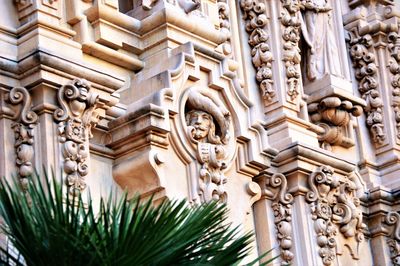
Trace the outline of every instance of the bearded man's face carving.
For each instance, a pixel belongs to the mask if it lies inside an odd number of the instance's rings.
[[[193,126],[194,130],[192,133],[194,139],[200,142],[206,142],[211,129],[213,122],[214,124],[213,119],[211,115],[203,111],[197,110],[192,110],[194,111],[190,111],[187,115],[187,120],[188,126]]]

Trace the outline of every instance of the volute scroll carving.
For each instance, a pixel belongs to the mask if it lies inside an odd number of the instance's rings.
[[[201,166],[199,173],[199,195],[201,200],[206,202],[212,200],[218,200],[222,202],[226,202],[227,196],[224,185],[228,181],[223,172],[227,168],[226,161],[228,154],[227,147],[230,137],[229,129],[231,121],[229,112],[217,98],[205,91],[191,88],[189,92],[185,107],[185,117],[187,128],[187,134],[191,144],[195,147],[196,153],[196,157]]]
[[[362,212],[360,206],[360,200],[357,195],[360,188],[357,180],[357,175],[354,173],[344,177],[336,177],[332,168],[328,166],[321,166],[309,176],[309,184],[310,190],[306,195],[306,200],[310,203],[312,218],[314,221],[314,229],[317,235],[317,242],[320,248],[319,253],[324,265],[331,265],[336,257],[336,247],[338,244],[336,240],[336,236],[339,232],[346,238],[354,238],[358,243],[364,240],[364,231],[366,226],[362,221]]]
[[[98,114],[96,111],[99,96],[95,93],[91,92],[91,88],[87,81],[83,79],[75,79],[69,84],[62,86],[58,92],[58,101],[61,107],[54,112],[54,118],[58,123],[58,130],[59,140],[62,145],[62,153],[64,158],[63,169],[67,176],[66,181],[70,194],[76,196],[87,187],[84,178],[88,175],[89,167],[88,163],[89,151],[89,138],[92,137],[91,132],[91,128],[97,124],[98,118]]]
[[[295,255],[290,251],[293,245],[292,236],[292,227],[291,223],[292,219],[292,213],[293,195],[287,192],[287,180],[284,175],[279,173],[274,173],[271,177],[267,179],[266,185],[268,190],[271,190],[274,195],[271,206],[275,217],[274,221],[277,234],[277,239],[279,244],[281,257],[282,261],[286,263],[291,263]]]
[[[378,145],[382,144],[386,138],[386,135],[383,122],[383,102],[381,98],[380,93],[378,90],[378,83],[376,79],[377,71],[376,59],[374,53],[370,50],[372,47],[372,37],[368,34],[360,37],[357,32],[353,32],[350,36],[350,55],[353,61],[353,66],[355,69],[355,76],[359,83],[358,89],[362,97],[366,101],[367,105],[364,108],[367,118],[366,122],[372,136],[373,142]]]
[[[16,153],[16,164],[18,168],[18,174],[21,187],[25,190],[27,187],[28,177],[33,174],[34,169],[33,168],[32,161],[34,154],[34,150],[33,146],[34,140],[34,128],[38,121],[38,117],[36,113],[31,110],[31,105],[32,103],[30,95],[26,88],[20,87],[16,87],[10,90],[8,101],[14,105],[22,105],[19,112],[15,118],[15,122],[11,125],[14,131],[15,137],[15,143],[14,145]]]
[[[267,102],[271,102],[277,93],[273,87],[272,70],[272,66],[273,56],[268,43],[269,41],[269,35],[265,30],[268,20],[265,11],[267,6],[259,0],[241,0],[240,5],[243,12],[243,18],[245,21],[245,29],[250,34],[248,42],[251,48],[252,62],[257,71],[256,77],[263,99]]]
[[[390,252],[391,259],[394,266],[396,266],[400,265],[400,214],[397,212],[389,212],[385,218],[385,220],[386,224],[390,225],[394,225],[394,229],[392,235],[388,238],[387,242]]]
[[[398,32],[392,32],[388,34],[388,48],[392,57],[389,61],[389,69],[393,76],[391,84],[393,89],[392,94],[393,99],[392,101],[392,105],[395,116],[396,127],[397,133],[397,139],[400,139],[400,37]]]

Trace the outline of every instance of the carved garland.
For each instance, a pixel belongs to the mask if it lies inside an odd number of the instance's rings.
[[[273,57],[268,44],[269,36],[267,32],[264,29],[267,24],[267,17],[265,13],[266,8],[264,3],[262,3],[258,0],[241,0],[240,5],[244,13],[243,18],[245,21],[245,25],[246,31],[250,34],[248,43],[252,49],[251,52],[252,60],[253,64],[257,70],[256,77],[263,99],[269,102],[275,97],[276,93],[273,87],[272,72],[272,65]]]
[[[367,227],[362,221],[362,213],[360,207],[360,200],[356,197],[357,185],[354,179],[355,175],[353,174],[343,178],[334,177],[334,172],[332,168],[328,166],[321,166],[309,176],[309,185],[311,189],[306,195],[306,199],[310,204],[311,208],[312,218],[315,222],[314,229],[317,235],[317,242],[320,248],[319,253],[324,265],[331,265],[336,257],[335,249],[337,244],[335,237],[337,230],[335,224],[339,226],[339,230],[345,238],[355,237],[357,242],[361,242],[364,238],[363,230]]]
[[[292,101],[296,99],[299,93],[300,73],[300,66],[301,58],[299,45],[300,35],[300,30],[301,24],[299,16],[300,10],[300,4],[298,0],[281,0],[282,6],[283,6],[282,13],[281,22],[284,28],[282,36],[283,40],[283,60],[285,64],[288,89],[287,93]]]
[[[268,180],[267,184],[267,188],[274,190],[277,190],[274,197],[272,204],[273,213],[275,218],[274,221],[277,232],[277,237],[280,248],[280,255],[282,259],[285,263],[289,263],[293,260],[294,254],[290,250],[293,244],[292,239],[292,226],[291,226],[293,197],[290,193],[287,193],[287,182],[286,177],[282,174],[276,173]]]
[[[38,117],[36,113],[30,110],[31,106],[31,98],[28,91],[22,87],[16,87],[11,90],[9,96],[9,101],[14,105],[22,103],[22,106],[20,111],[16,118],[15,117],[16,122],[11,125],[13,129],[15,134],[15,144],[14,144],[16,152],[16,164],[18,168],[18,175],[20,179],[20,183],[22,188],[26,191],[27,187],[28,177],[33,174],[33,170],[32,161],[34,154],[33,144],[34,142],[34,137],[33,130],[38,120]]]
[[[388,36],[388,44],[389,42],[388,48],[390,52],[391,56],[389,63],[389,70],[393,75],[391,84],[393,88],[392,93],[393,99],[392,104],[395,117],[397,133],[396,135],[399,140],[400,138],[400,38],[398,32],[391,32]]]
[[[396,212],[391,212],[387,214],[385,221],[388,225],[395,225],[391,238],[388,239],[387,243],[389,247],[390,251],[391,259],[394,266],[399,266],[400,264],[400,214]]]
[[[91,136],[91,128],[97,123],[98,115],[95,110],[98,102],[98,95],[89,91],[92,89],[85,79],[75,79],[69,84],[62,86],[58,92],[58,101],[61,107],[54,112],[54,119],[58,122],[59,136],[59,140],[62,145],[62,152],[64,159],[63,169],[67,176],[66,181],[70,193],[75,196],[85,189],[86,185],[84,179],[88,173],[89,139]]]
[[[372,135],[373,142],[377,144],[382,144],[386,137],[384,130],[383,119],[383,103],[378,90],[378,83],[376,79],[377,67],[374,53],[370,51],[372,44],[372,37],[368,34],[361,36],[357,33],[352,32],[350,40],[350,54],[353,61],[353,66],[355,69],[355,76],[359,83],[358,89],[367,104],[364,110],[367,117],[367,125]]]

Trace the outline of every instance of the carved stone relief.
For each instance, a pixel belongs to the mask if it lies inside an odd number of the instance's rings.
[[[187,127],[187,134],[192,144],[196,150],[196,156],[198,161],[201,165],[199,173],[199,195],[202,200],[206,202],[214,199],[225,203],[227,196],[224,185],[228,181],[223,172],[223,170],[227,168],[225,160],[227,156],[226,147],[228,143],[229,139],[230,114],[218,99],[207,93],[193,88],[189,92],[187,101],[185,107],[185,116]]]
[[[70,195],[77,195],[86,188],[86,184],[84,179],[87,175],[89,170],[88,162],[89,156],[89,139],[91,136],[91,128],[97,123],[98,117],[96,110],[98,99],[98,95],[90,91],[91,87],[85,79],[75,79],[69,84],[62,86],[58,92],[58,101],[61,107],[54,112],[54,118],[58,123],[58,130],[59,140],[62,145],[62,153],[64,158],[63,169],[67,175],[66,180]]]
[[[34,135],[33,131],[35,126],[38,121],[38,117],[36,113],[30,110],[31,106],[31,98],[28,91],[22,87],[14,87],[9,94],[9,102],[14,105],[22,105],[20,110],[15,119],[15,123],[12,124],[15,136],[16,164],[18,168],[18,175],[20,179],[21,188],[26,189],[29,176],[33,174],[34,169],[33,168],[32,161],[34,154],[34,150],[33,146],[34,140]]]
[[[201,4],[200,0],[178,0],[178,3],[181,8],[186,12],[184,13],[189,13],[195,10],[200,8],[200,4]]]
[[[393,232],[390,237],[387,241],[387,243],[389,247],[391,259],[394,266],[399,266],[400,264],[400,214],[396,212],[389,212],[386,217],[385,222],[389,225],[394,225],[394,229]]]
[[[219,0],[218,3],[218,12],[219,16],[220,28],[221,32],[224,32],[224,35],[230,36],[230,32],[229,9],[229,5],[223,0]],[[221,45],[223,53],[227,56],[230,57],[232,56],[232,49],[230,41],[230,38]]]
[[[300,72],[300,66],[301,58],[299,46],[300,34],[301,21],[300,17],[299,12],[301,6],[299,0],[281,0],[282,6],[281,22],[283,26],[283,32],[282,36],[283,42],[283,61],[285,62],[286,74],[288,89],[287,93],[292,101],[296,99],[299,93],[299,84],[301,75]]]
[[[396,125],[397,134],[396,135],[399,140],[400,138],[400,38],[398,32],[391,32],[388,36],[388,48],[390,52],[391,56],[389,63],[389,70],[393,75],[391,84],[392,86],[392,94],[393,98],[392,103]]]
[[[372,139],[375,144],[382,144],[386,137],[383,121],[383,102],[381,98],[380,93],[378,90],[378,83],[376,79],[377,71],[376,59],[374,53],[369,49],[372,49],[372,37],[368,34],[359,37],[358,33],[353,32],[350,36],[350,54],[353,61],[353,65],[355,69],[355,76],[359,83],[358,89],[361,94],[362,98],[366,101],[367,105],[364,109],[367,117],[366,122],[372,136]]]
[[[354,104],[348,100],[343,100],[338,97],[333,96],[331,97],[327,97],[323,99],[318,103],[312,103],[308,105],[308,109],[311,121],[324,129],[323,133],[318,135],[318,140],[322,143],[322,147],[330,151],[330,145],[339,145],[347,148],[354,145],[354,141],[350,138],[349,133],[352,129],[349,124],[352,116],[356,117],[362,115],[362,106],[360,105]]]
[[[331,265],[336,257],[336,248],[337,244],[336,237],[338,230],[346,238],[350,238],[354,237],[357,242],[361,242],[364,238],[363,232],[367,226],[362,222],[362,212],[360,206],[360,200],[356,195],[358,190],[360,189],[356,181],[356,173],[342,178],[335,176],[332,168],[328,166],[322,166],[310,175],[309,180],[310,191],[306,195],[306,200],[310,203],[312,218],[314,221],[314,229],[317,236],[317,243],[320,247],[319,254],[322,259],[324,265]]]
[[[250,34],[248,42],[251,48],[252,63],[257,70],[256,78],[264,100],[268,102],[272,101],[276,94],[276,92],[273,86],[272,71],[272,65],[273,57],[268,43],[269,39],[269,35],[265,30],[267,23],[267,17],[265,13],[266,9],[265,4],[258,0],[241,0],[240,5],[243,11],[243,18],[245,21],[245,29]]]
[[[274,220],[275,225],[277,233],[277,239],[279,244],[280,250],[280,255],[283,262],[287,263],[291,263],[295,255],[290,251],[293,245],[292,236],[292,227],[291,223],[292,217],[292,212],[293,196],[287,192],[287,182],[286,178],[283,174],[275,173],[271,178],[267,179],[267,189],[271,190],[271,191],[274,196],[272,200],[272,207],[275,219]]]

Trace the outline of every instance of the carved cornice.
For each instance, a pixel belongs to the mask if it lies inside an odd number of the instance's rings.
[[[292,213],[293,195],[287,192],[287,180],[284,175],[279,173],[275,173],[269,178],[267,180],[266,186],[268,190],[272,190],[270,194],[274,195],[271,207],[272,207],[275,219],[274,220],[275,226],[277,233],[277,239],[279,244],[280,250],[280,255],[284,263],[291,263],[295,255],[290,251],[293,245],[292,236],[292,227],[291,223],[292,219]]]
[[[288,87],[287,94],[293,102],[297,97],[299,93],[299,86],[301,74],[300,73],[300,66],[301,58],[299,45],[300,35],[300,29],[301,23],[299,17],[300,9],[300,5],[299,0],[281,0],[282,6],[282,12],[281,23],[283,26],[283,32],[282,36],[283,42],[283,61],[285,62],[286,74],[287,81]]]
[[[357,29],[350,34],[350,55],[353,61],[353,65],[355,69],[355,76],[359,83],[358,89],[362,97],[366,102],[367,104],[363,111],[366,113],[366,122],[372,136],[372,140],[377,146],[383,143],[387,136],[384,128],[383,119],[383,102],[378,88],[376,59],[372,49],[372,37],[368,34],[360,36]]]
[[[336,177],[332,168],[328,166],[321,166],[309,176],[309,182],[310,190],[306,195],[306,200],[310,203],[312,218],[314,221],[314,229],[317,235],[317,243],[320,247],[319,254],[322,259],[324,265],[331,265],[335,259],[337,242],[336,238],[338,226],[340,232],[346,238],[350,238],[354,237],[357,242],[361,242],[364,238],[363,232],[367,226],[362,221],[362,212],[360,206],[360,199],[356,196],[357,192],[360,188],[357,182],[357,175],[353,173],[345,177]]]
[[[16,164],[18,168],[18,174],[22,188],[26,189],[29,176],[33,174],[32,160],[34,155],[33,142],[34,144],[34,128],[38,121],[38,117],[36,113],[31,110],[31,98],[29,93],[26,88],[20,87],[14,87],[9,94],[9,102],[14,105],[18,105],[21,104],[21,109],[18,114],[14,119],[15,123],[11,124],[15,135],[15,140]]]
[[[248,43],[252,49],[251,52],[253,66],[257,69],[256,78],[264,100],[268,102],[272,101],[276,94],[276,92],[273,86],[272,73],[272,66],[273,56],[270,50],[269,41],[269,34],[265,30],[268,20],[265,13],[266,9],[266,5],[259,0],[241,0],[240,5],[243,11],[243,18],[245,21],[245,25],[246,31],[250,34]]]
[[[58,125],[58,130],[59,140],[62,145],[62,153],[64,158],[63,171],[67,174],[66,181],[69,191],[73,195],[77,195],[87,187],[84,178],[88,175],[89,169],[89,139],[91,136],[91,128],[96,125],[98,118],[98,114],[96,110],[98,102],[98,95],[92,92],[90,86],[86,80],[82,79],[75,79],[70,83],[61,87],[58,92],[58,103],[62,107],[54,111],[54,118]]]

